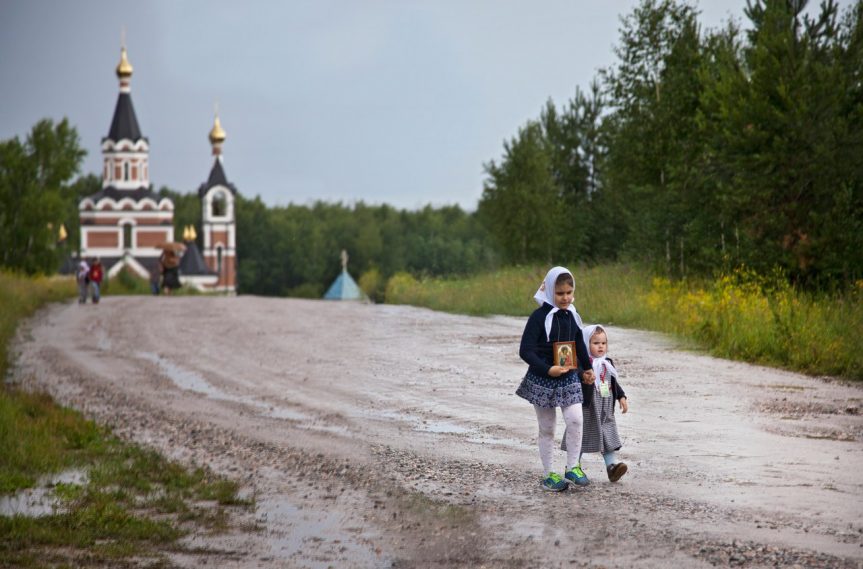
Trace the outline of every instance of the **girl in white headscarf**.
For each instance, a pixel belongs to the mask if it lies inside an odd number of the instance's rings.
[[[584,453],[595,452],[602,453],[605,462],[608,477],[611,482],[617,482],[627,471],[627,465],[618,460],[617,451],[622,447],[614,415],[615,401],[619,402],[622,413],[628,412],[628,400],[618,380],[618,373],[612,360],[607,357],[608,349],[607,330],[599,325],[591,325],[583,328],[583,337],[591,356],[591,364],[596,379],[592,402],[585,402],[583,432],[580,452]],[[566,450],[568,442],[565,434],[562,448]]]
[[[573,304],[574,280],[571,272],[563,267],[554,267],[549,271],[534,298],[541,305],[529,317],[521,341],[519,356],[530,366],[516,393],[534,406],[539,426],[538,445],[544,471],[543,488],[550,491],[564,491],[570,482],[581,486],[590,483],[578,464],[582,436],[584,388],[593,381],[593,372],[581,329],[582,321]],[[557,406],[561,408],[567,428],[567,461],[564,477],[553,471],[554,435]],[[553,346],[554,342],[574,342],[578,369],[562,367],[554,361]]]

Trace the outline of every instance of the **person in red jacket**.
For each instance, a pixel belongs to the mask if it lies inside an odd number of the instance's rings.
[[[101,285],[104,275],[104,269],[99,258],[96,258],[91,265],[89,272],[89,277],[90,285],[92,288],[92,298],[94,304],[99,302],[100,298],[100,291]]]

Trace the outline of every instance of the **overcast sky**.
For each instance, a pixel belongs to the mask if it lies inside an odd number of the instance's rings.
[[[599,68],[613,64],[621,16],[630,12],[636,0],[581,0],[536,2],[501,0],[441,0],[232,2],[207,0],[95,1],[0,0],[0,139],[25,135],[38,119],[69,117],[88,153],[83,172],[100,172],[100,140],[108,131],[119,89],[114,69],[119,61],[121,30],[125,25],[128,56],[133,66],[132,97],[142,133],[149,138],[151,183],[190,193],[207,177],[212,161],[207,135],[212,125],[214,101],[218,101],[222,124],[228,136],[223,150],[226,175],[247,198],[259,195],[268,205],[305,204],[317,200],[390,204],[409,209],[455,203],[473,211],[482,191],[483,163],[500,157],[504,142],[551,98],[559,106],[572,97],[577,86],[586,88]],[[702,0],[702,27],[717,27],[730,17],[743,21],[744,0]]]

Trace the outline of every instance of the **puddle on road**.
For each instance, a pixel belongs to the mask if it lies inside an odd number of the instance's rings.
[[[466,439],[469,443],[485,445],[486,444],[516,448],[529,449],[533,450],[536,444],[529,444],[515,439],[490,437],[480,435],[479,437],[470,437]]]
[[[109,352],[112,350],[112,344],[108,336],[104,330],[100,329],[97,336],[97,347],[100,351]]]
[[[54,493],[54,488],[57,484],[84,485],[88,479],[86,471],[78,469],[73,469],[41,478],[37,483],[36,487],[21,490],[12,495],[0,496],[0,515],[9,517],[17,515],[32,517],[38,517],[51,515],[59,511],[61,503]]]
[[[299,423],[302,428],[352,437],[353,432],[345,427],[330,425],[317,425],[314,417],[295,410],[276,406],[248,396],[230,394],[219,389],[211,384],[199,374],[185,369],[156,354],[148,352],[138,352],[137,356],[158,365],[164,374],[179,388],[206,396],[211,399],[238,403],[258,409],[260,415],[277,419],[289,420]],[[493,437],[469,427],[449,421],[423,419],[410,414],[393,411],[369,411],[371,417],[407,423],[415,431],[435,434],[468,435],[466,441],[473,444],[495,445],[519,448],[524,448],[532,446],[514,439]]]
[[[204,395],[210,399],[243,404],[260,410],[258,414],[268,417],[293,421],[302,423],[301,427],[311,430],[321,431],[344,435],[351,435],[350,431],[343,427],[328,425],[314,425],[316,418],[294,410],[275,406],[248,396],[229,394],[215,387],[197,373],[185,369],[163,358],[157,354],[146,352],[137,352],[137,356],[158,365],[162,371],[175,385],[181,389]]]
[[[466,434],[471,432],[471,429],[466,428],[456,424],[443,421],[435,422],[422,421],[420,424],[415,427],[415,430],[433,433],[446,434]]]
[[[371,415],[376,418],[407,423],[415,431],[438,434],[469,435],[463,440],[473,444],[484,444],[521,448],[532,448],[532,445],[528,445],[521,441],[509,438],[500,438],[488,435],[480,431],[449,421],[439,421],[424,419],[411,414],[393,411],[369,411]]]
[[[333,561],[350,561],[350,566],[367,567],[390,567],[392,562],[380,558],[369,547],[356,542],[354,536],[344,533],[352,528],[344,528],[344,522],[336,516],[320,510],[305,510],[298,507],[281,495],[258,500],[256,508],[258,522],[270,527],[290,528],[285,531],[270,532],[268,538],[273,556],[283,559],[301,559],[304,567],[312,569],[324,569],[335,566]],[[335,556],[340,559],[336,560],[329,556]]]

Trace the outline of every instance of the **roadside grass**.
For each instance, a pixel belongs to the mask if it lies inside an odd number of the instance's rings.
[[[104,279],[100,293],[104,296],[117,295],[152,295],[151,285],[149,281],[141,278],[127,270],[123,269],[118,274],[113,277]],[[195,296],[205,294],[190,286],[186,285],[172,291],[171,296]]]
[[[40,486],[46,476],[70,470],[82,471],[81,483],[60,483],[52,488],[53,514],[38,517],[0,515],[0,567],[111,567],[132,565],[135,559],[146,558],[152,567],[164,563],[163,551],[181,549],[176,540],[192,531],[219,532],[227,528],[230,508],[251,506],[251,502],[239,497],[237,483],[217,477],[203,468],[185,468],[148,449],[123,442],[76,411],[58,406],[47,394],[25,392],[5,382],[0,390],[0,495]],[[76,287],[71,279],[31,278],[0,272],[0,373],[5,378],[9,363],[8,347],[18,323],[45,303],[76,297]]]
[[[779,275],[761,276],[745,269],[739,269],[712,279],[698,279],[676,282],[654,276],[649,270],[618,264],[590,268],[572,267],[576,281],[575,304],[585,321],[665,332],[717,356],[789,369],[815,375],[830,375],[863,381],[863,352],[857,348],[863,333],[863,282],[859,282],[849,291],[842,294],[814,294],[797,290]],[[491,273],[456,279],[417,279],[405,273],[394,275],[387,284],[385,297],[387,303],[410,304],[450,312],[478,315],[500,314],[526,317],[536,306],[532,298],[546,272],[546,267],[512,267]]]

